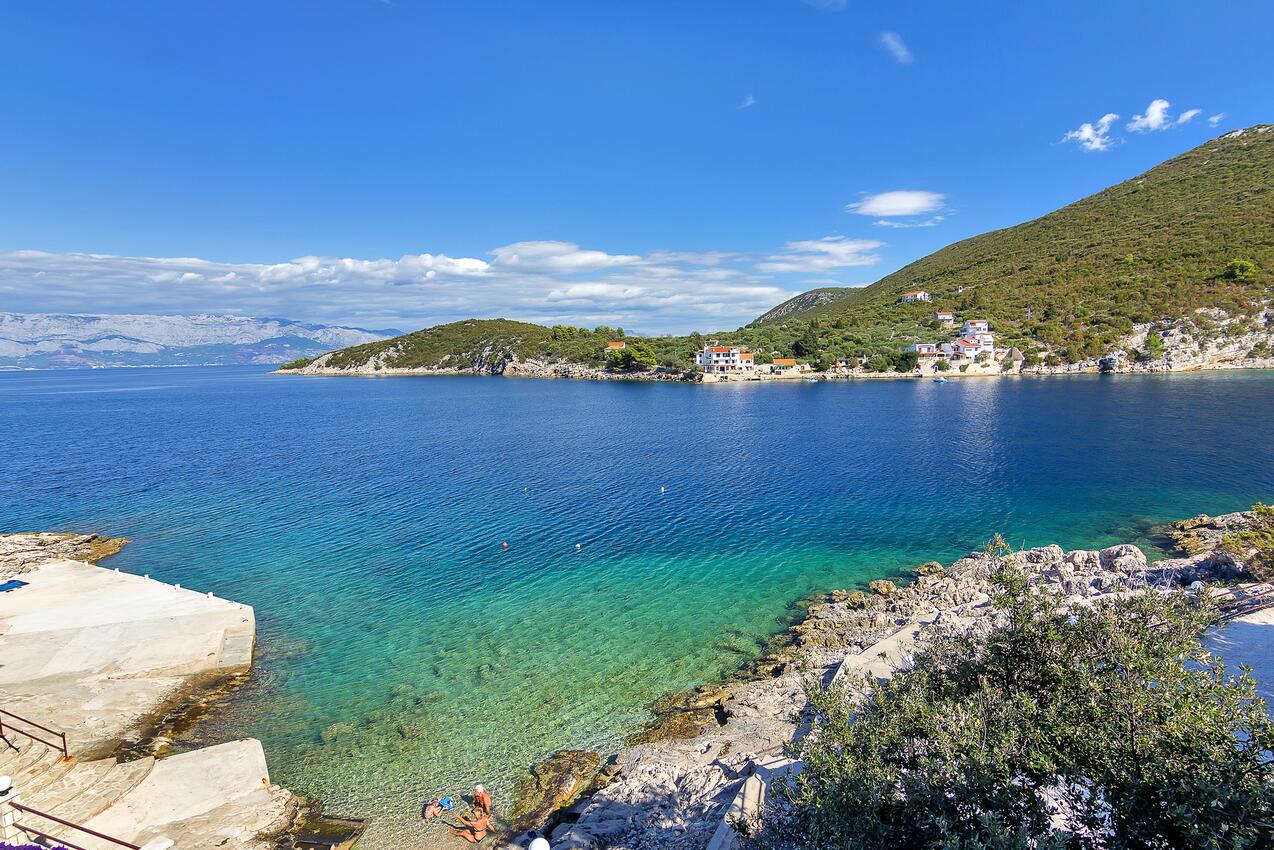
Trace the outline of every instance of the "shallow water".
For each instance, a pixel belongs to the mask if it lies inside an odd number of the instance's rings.
[[[253,734],[265,742],[275,780],[327,802],[330,809],[375,818],[368,847],[414,847],[425,834],[416,817],[422,797],[486,782],[506,808],[513,780],[533,760],[561,747],[612,748],[647,717],[645,706],[661,694],[725,675],[785,625],[791,603],[809,593],[905,572],[923,559],[950,560],[1000,532],[1014,545],[1096,546],[1145,538],[1151,524],[1183,516],[1241,509],[1274,493],[1274,372],[1029,379],[691,386],[481,378],[327,379],[268,376],[250,367],[75,372],[0,373],[0,442],[7,458],[0,490],[0,530],[57,529],[110,532],[134,541],[110,564],[255,605],[260,633],[258,675],[229,706],[194,732],[204,742]]]

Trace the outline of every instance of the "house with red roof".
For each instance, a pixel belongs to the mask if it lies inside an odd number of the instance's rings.
[[[925,302],[931,302],[931,297],[929,292],[921,290],[903,293],[898,299],[902,303]]]

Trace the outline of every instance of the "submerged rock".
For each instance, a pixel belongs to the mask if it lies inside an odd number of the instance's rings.
[[[514,832],[524,832],[531,829],[545,829],[556,812],[567,807],[582,795],[590,786],[598,773],[601,757],[597,752],[586,750],[560,750],[548,759],[532,766],[530,773],[518,781],[515,791],[515,800],[511,816],[511,826]]]

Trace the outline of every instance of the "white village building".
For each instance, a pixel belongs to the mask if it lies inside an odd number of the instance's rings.
[[[695,357],[696,364],[703,368],[705,373],[722,374],[750,374],[755,371],[753,354],[738,346],[723,346],[716,344],[716,340],[711,340]]]
[[[920,302],[931,302],[931,295],[926,291],[914,291],[903,293],[898,300],[903,303]]]

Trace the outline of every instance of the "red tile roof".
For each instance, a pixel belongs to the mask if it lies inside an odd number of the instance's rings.
[[[773,360],[773,365],[777,365],[796,366],[796,359],[785,359],[777,358]]]

